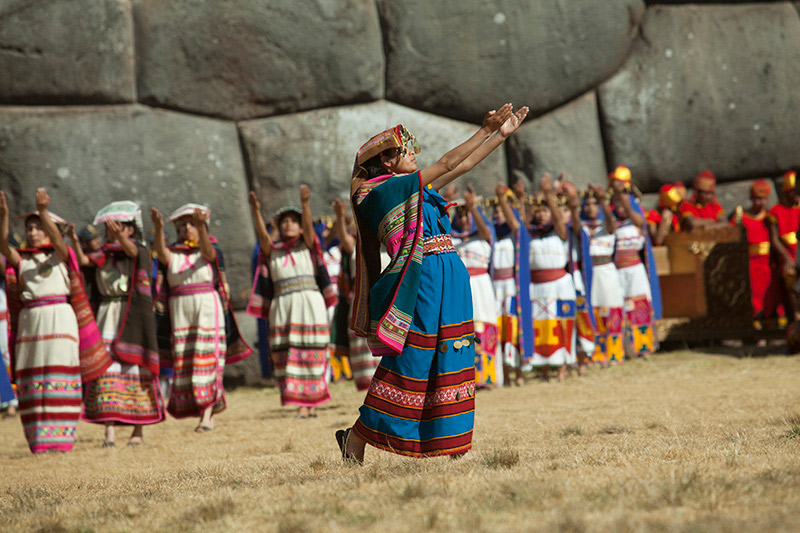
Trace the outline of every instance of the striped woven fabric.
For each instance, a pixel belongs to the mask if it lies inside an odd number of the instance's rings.
[[[140,204],[130,201],[116,201],[105,206],[98,211],[94,218],[93,225],[103,224],[107,221],[134,222],[141,236],[143,234],[142,211]]]
[[[188,215],[192,215],[196,209],[200,209],[203,213],[207,221],[210,220],[210,209],[209,207],[194,203],[187,203],[177,209],[171,213],[167,218],[167,222],[173,222],[178,219],[184,216]]]

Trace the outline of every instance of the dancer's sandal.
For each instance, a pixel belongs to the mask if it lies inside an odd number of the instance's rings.
[[[337,430],[335,434],[336,440],[341,452],[343,462],[356,465],[363,465],[363,460],[359,460],[353,455],[348,455],[346,451],[346,443],[352,431],[352,427],[342,430]]]

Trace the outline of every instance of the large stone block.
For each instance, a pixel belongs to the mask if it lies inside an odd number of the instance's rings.
[[[661,184],[680,179],[688,182],[703,168],[711,168],[722,181],[779,173],[786,169],[800,166],[800,152],[797,141],[800,133],[800,64],[797,51],[800,47],[800,18],[790,2],[760,4],[699,6],[651,6],[643,20],[641,34],[628,60],[618,74],[602,85],[598,91],[610,165],[625,164],[631,167],[638,185],[646,191],[655,191]]]
[[[354,159],[358,148],[372,136],[399,123],[404,124],[420,141],[423,150],[418,156],[420,169],[432,164],[448,150],[460,144],[476,131],[476,126],[432,115],[387,102],[325,109],[240,123],[240,131],[252,179],[261,199],[265,215],[269,216],[279,207],[290,204],[299,205],[298,186],[304,182],[312,188],[312,206],[315,216],[333,213],[329,203],[336,197],[348,199]],[[479,193],[492,194],[495,182],[507,180],[503,147],[501,146],[469,174],[460,178],[459,183],[473,183]]]
[[[1,0],[0,6],[0,103],[21,104],[73,104],[130,102],[135,100],[135,83],[132,16],[129,0]]]
[[[249,293],[251,284],[249,268],[251,252],[255,242],[246,198],[247,184],[236,127],[232,123],[152,109],[138,105],[121,106],[46,108],[0,107],[0,187],[8,194],[11,209],[17,214],[34,209],[36,187],[46,187],[52,197],[52,210],[81,225],[91,222],[96,211],[109,202],[128,199],[140,202],[145,210],[145,229],[150,232],[149,209],[155,205],[165,215],[186,202],[205,203],[212,209],[211,233],[218,237],[227,263],[234,304],[241,307]],[[176,238],[174,228],[166,227],[170,239]]]
[[[270,2],[259,0],[223,1],[184,0],[135,0],[135,10],[139,100],[150,104],[227,118],[246,119],[318,107],[375,100],[383,97],[384,79],[384,59],[379,20],[374,2],[367,0],[282,0]]]
[[[644,2],[637,0],[586,0],[521,2],[509,0],[413,0],[402,2],[378,0],[384,30],[387,53],[387,98],[405,105],[478,123],[486,112],[506,102],[530,106],[535,114],[541,114],[582,94],[615,72],[625,59],[644,11]]]
[[[508,141],[509,162],[512,169],[520,171],[530,180],[536,180],[547,171],[554,177],[558,177],[561,172],[571,181],[583,189],[589,183],[606,185],[607,181],[607,170],[595,94],[591,92],[552,112],[523,124],[515,134]]]

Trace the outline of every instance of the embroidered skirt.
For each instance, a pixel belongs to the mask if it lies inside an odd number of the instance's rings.
[[[20,312],[15,358],[15,375],[18,388],[19,410],[25,436],[32,453],[52,451],[70,451],[73,447],[81,406],[81,382],[79,359],[78,325],[73,309],[67,302],[24,309]]]
[[[624,299],[619,274],[615,265],[611,261],[601,264],[595,264],[593,268],[592,291],[591,295],[596,325],[595,348],[593,360],[603,363],[620,363],[624,361],[623,332],[624,317],[623,313]]]
[[[625,335],[635,355],[643,355],[655,352],[655,344],[654,313],[651,298],[650,282],[644,264],[640,262],[635,265],[618,269],[625,299],[624,307],[625,329]]]
[[[152,424],[164,420],[163,404],[156,376],[144,367],[122,363],[114,356],[112,345],[118,333],[126,302],[119,300],[111,300],[102,302],[97,314],[97,322],[106,346],[114,359],[113,363],[101,377],[87,385],[82,419],[90,422],[101,423],[112,421],[125,424]]]
[[[571,365],[576,362],[575,349],[575,334],[576,299],[573,278],[566,271],[559,279],[530,284],[534,334],[534,355],[531,362],[534,367]]]
[[[326,380],[327,354],[330,337],[330,332],[324,299],[311,278],[307,290],[286,289],[281,293],[280,287],[289,287],[293,282],[294,277],[281,280],[278,295],[272,302],[269,315],[270,345],[274,374],[278,382],[282,405],[293,405],[313,407],[331,400]],[[302,278],[311,276],[297,276],[298,280]]]
[[[470,449],[474,424],[475,350],[471,297],[468,272],[456,252],[425,256],[422,263],[421,281],[410,331],[401,355],[382,357],[353,430],[365,441],[378,448],[407,456],[424,457],[463,453]]]
[[[224,371],[226,350],[225,319],[219,294],[209,284],[205,286],[180,286],[172,288],[169,302],[172,324],[173,368],[173,385],[168,404],[167,411],[176,418],[201,416],[209,406],[213,406],[213,413],[219,413],[225,409],[226,403],[222,380]]]

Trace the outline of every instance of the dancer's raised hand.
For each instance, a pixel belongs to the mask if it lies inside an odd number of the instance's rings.
[[[156,234],[163,233],[164,224],[163,219],[160,213],[157,208],[153,207],[150,212],[151,216],[151,219],[153,223]]]
[[[261,207],[260,202],[257,195],[254,191],[250,191],[249,193],[248,200],[251,207],[254,211],[260,211]]]
[[[300,197],[301,203],[306,203],[309,201],[311,194],[310,188],[306,185],[301,185],[300,188]]]
[[[525,119],[529,111],[529,107],[524,106],[511,115],[502,125],[499,130],[500,134],[507,137],[514,133]]]
[[[45,211],[49,209],[51,199],[46,192],[44,188],[38,188],[36,194],[36,207],[39,212]]]
[[[508,103],[497,110],[489,111],[483,119],[483,126],[492,132],[497,131],[513,114],[512,104]]]

